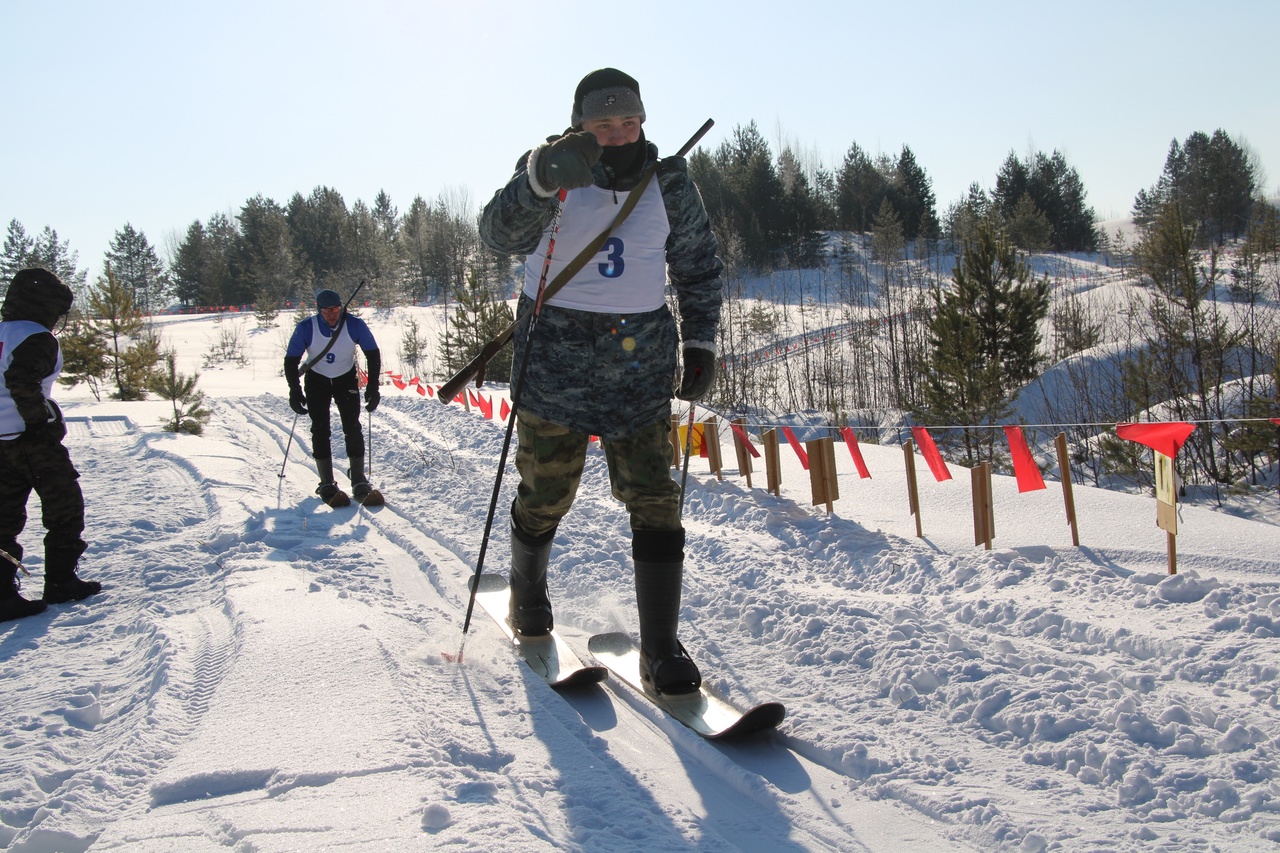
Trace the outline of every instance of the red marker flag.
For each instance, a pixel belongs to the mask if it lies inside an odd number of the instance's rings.
[[[783,426],[783,433],[789,443],[799,459],[804,470],[809,470],[809,460],[807,454],[801,446],[790,427]]]
[[[1183,422],[1159,422],[1155,423],[1133,423],[1117,424],[1116,433],[1118,437],[1144,445],[1169,457],[1175,457],[1186,439],[1196,428],[1194,424]]]
[[[761,454],[751,443],[746,433],[739,424],[730,422],[730,427],[733,432],[739,439],[753,458],[759,458]]]
[[[508,401],[504,398],[501,402],[500,411],[500,420],[505,423],[511,411]]]
[[[871,477],[860,450],[856,436],[851,427],[845,427],[841,428],[841,434],[849,450],[856,468],[861,478],[866,479]]]
[[[1047,488],[1038,466],[1032,456],[1020,427],[1015,425],[1007,425],[1003,427],[1009,445],[1015,476],[1020,492],[1038,490]]]
[[[927,462],[932,473],[938,482],[953,479],[933,439],[924,427],[912,427],[912,432],[919,450]]]
[[[420,396],[426,396],[428,392],[427,387],[421,384],[416,385],[416,389]]]

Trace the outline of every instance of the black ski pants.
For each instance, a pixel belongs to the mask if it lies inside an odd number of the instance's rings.
[[[317,459],[332,458],[330,401],[336,405],[342,426],[348,458],[361,457],[365,454],[365,443],[360,418],[360,398],[356,371],[354,366],[350,371],[332,379],[308,370],[304,375],[304,393],[311,422],[311,431],[313,447],[312,456]]]
[[[76,470],[67,451],[57,436],[43,431],[34,435],[0,441],[0,547],[17,559],[22,560],[23,550],[17,539],[27,520],[27,504],[32,490],[40,497],[46,558],[50,551],[73,553],[72,564],[87,547],[81,536],[85,527],[85,505]]]

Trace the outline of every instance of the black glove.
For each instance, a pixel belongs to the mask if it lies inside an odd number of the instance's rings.
[[[695,401],[702,399],[710,391],[714,378],[716,362],[714,353],[706,349],[698,347],[687,347],[683,353],[683,373],[677,396],[680,400]]]
[[[302,389],[296,385],[290,388],[289,404],[291,409],[299,415],[306,415],[308,411],[306,404],[305,396]]]
[[[47,415],[46,420],[25,423],[25,428],[22,436],[30,439],[47,438],[59,443],[68,434],[61,410],[54,401],[46,398],[44,402]]]
[[[534,161],[537,183],[549,190],[581,188],[591,186],[594,181],[591,168],[601,158],[602,148],[593,132],[580,131],[567,134],[551,143],[539,147],[535,153]]]
[[[371,379],[365,390],[365,408],[367,412],[373,412],[379,404],[380,400],[380,391],[376,379]]]

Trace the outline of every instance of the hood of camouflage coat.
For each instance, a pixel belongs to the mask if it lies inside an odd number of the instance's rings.
[[[7,321],[20,320],[34,321],[51,330],[70,309],[74,299],[71,289],[61,281],[57,275],[43,268],[32,268],[19,271],[12,280],[0,311],[0,318]]]

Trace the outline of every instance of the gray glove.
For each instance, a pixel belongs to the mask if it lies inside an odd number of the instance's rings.
[[[690,346],[683,351],[683,373],[680,385],[676,395],[679,399],[686,401],[699,401],[710,391],[715,375],[716,361],[714,353],[704,348]]]
[[[573,189],[591,186],[594,181],[591,168],[600,158],[603,149],[593,133],[585,131],[567,133],[555,141],[539,147],[535,152],[534,169],[537,183],[547,190]]]

